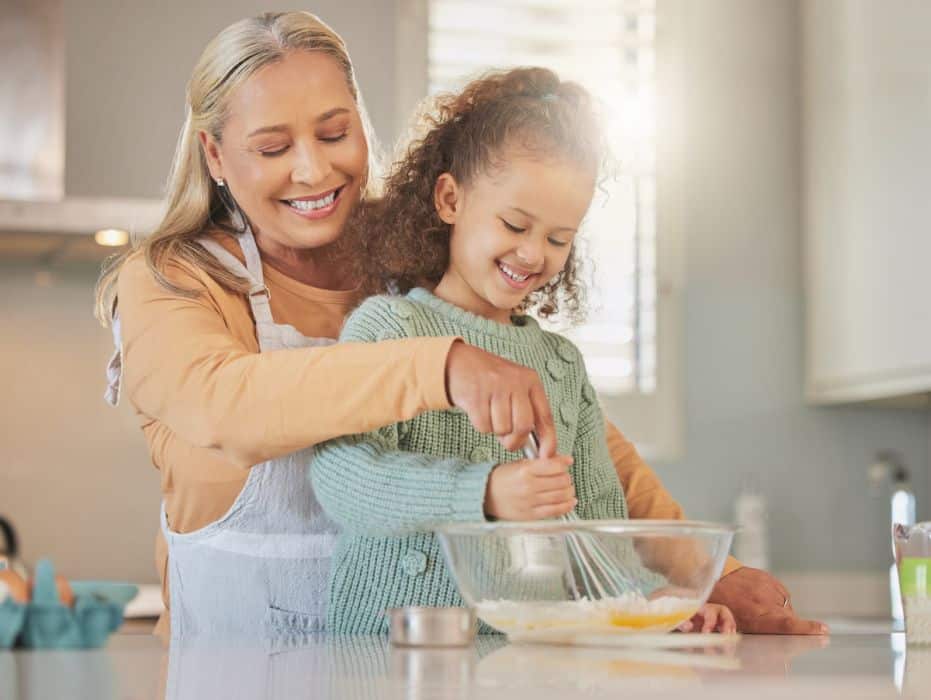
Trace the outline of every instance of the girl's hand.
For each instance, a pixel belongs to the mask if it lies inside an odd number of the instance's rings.
[[[449,351],[446,367],[446,389],[451,404],[465,411],[474,427],[481,433],[495,433],[503,447],[510,451],[518,451],[523,447],[531,431],[537,431],[540,457],[552,457],[556,451],[556,435],[552,414],[541,380],[535,371],[463,342],[455,342]]]
[[[676,629],[681,632],[695,632],[707,633],[716,632],[726,634],[733,634],[737,631],[735,618],[729,608],[723,605],[707,603],[690,619],[682,624]]]
[[[567,456],[556,457],[517,461],[499,465],[491,471],[486,489],[485,508],[486,515],[503,520],[536,520],[560,516],[572,510],[577,503],[571,477],[568,471],[573,459]]]

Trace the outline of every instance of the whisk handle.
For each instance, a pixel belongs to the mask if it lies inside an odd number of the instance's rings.
[[[524,455],[526,459],[539,459],[539,443],[535,433],[531,432],[528,436],[527,440],[522,449]]]

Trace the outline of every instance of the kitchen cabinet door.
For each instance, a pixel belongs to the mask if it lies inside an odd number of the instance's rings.
[[[801,4],[803,109],[802,116],[804,253],[806,266],[807,394],[815,403],[840,403],[921,395],[931,390],[931,111],[931,3],[859,0],[827,0]]]

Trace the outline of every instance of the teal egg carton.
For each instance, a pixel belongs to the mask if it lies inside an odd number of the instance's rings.
[[[54,569],[50,561],[44,558],[36,567],[31,601],[25,604],[16,603],[10,596],[0,604],[0,649],[18,646],[27,648],[62,649],[96,648],[104,645],[109,637],[122,623],[125,606],[139,591],[133,584],[101,581],[81,581],[69,582],[75,597],[73,606],[69,607],[62,604],[55,584]]]

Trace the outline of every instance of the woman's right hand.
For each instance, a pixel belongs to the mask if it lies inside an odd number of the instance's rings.
[[[551,411],[541,380],[535,371],[463,342],[455,342],[448,353],[446,367],[446,388],[451,404],[466,412],[472,424],[481,433],[495,433],[503,447],[510,451],[518,451],[524,446],[531,431],[535,431],[539,442],[540,457],[552,457],[556,452],[557,446],[555,428]]]
[[[569,469],[573,461],[571,457],[561,455],[556,457],[522,460],[500,464],[491,471],[486,488],[484,510],[486,515],[501,520],[537,520],[561,516],[572,510],[578,504]]]

